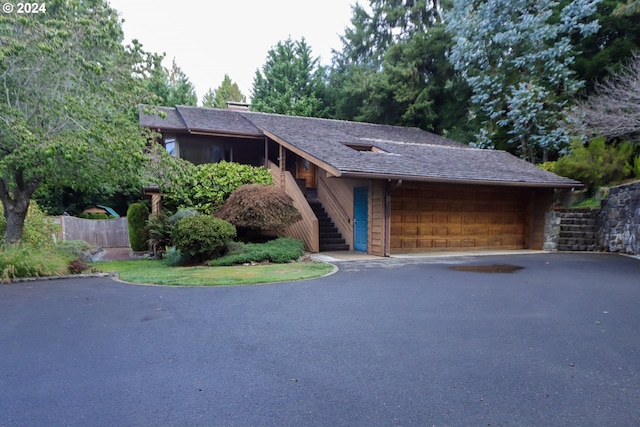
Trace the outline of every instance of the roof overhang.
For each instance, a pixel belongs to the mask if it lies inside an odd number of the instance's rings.
[[[333,175],[348,178],[359,178],[412,181],[430,182],[448,184],[481,185],[486,185],[512,187],[547,188],[579,188],[585,185],[579,182],[571,183],[534,182],[526,181],[509,181],[487,180],[443,178],[408,175],[397,175],[370,173],[354,172],[343,171],[342,173]]]
[[[285,140],[270,132],[262,129],[265,135],[277,143],[298,155],[299,156],[307,160],[328,172],[331,175],[338,177],[342,175],[341,171],[329,164],[296,147]]]
[[[227,137],[234,138],[257,139],[264,139],[265,134],[247,133],[227,132],[219,130],[209,130],[189,129],[185,129],[189,134],[196,135],[206,136]]]

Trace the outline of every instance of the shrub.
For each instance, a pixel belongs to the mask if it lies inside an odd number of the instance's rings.
[[[284,263],[297,259],[304,254],[304,246],[302,242],[296,239],[290,238],[279,238],[263,244],[251,243],[247,244],[234,242],[229,245],[229,253],[223,257],[207,262],[209,266],[227,266],[255,262],[269,261],[275,263]]]
[[[37,249],[28,245],[10,245],[0,249],[0,264],[1,282],[5,283],[9,283],[12,279],[26,277],[60,276],[68,273],[68,259],[48,250]]]
[[[168,217],[168,221],[171,226],[175,226],[179,221],[185,218],[201,215],[202,214],[195,209],[196,208],[188,207],[185,208],[183,207],[178,209],[176,213]]]
[[[243,185],[234,191],[221,208],[216,212],[216,216],[226,220],[238,227],[243,227],[255,229],[272,229],[277,230],[282,229],[302,219],[300,212],[293,205],[293,201],[282,188],[266,185]]]
[[[163,212],[156,214],[150,216],[146,227],[148,238],[148,244],[150,249],[157,257],[162,258],[166,250],[173,245],[171,234],[174,227],[179,221],[185,218],[200,215],[199,212],[192,208],[181,208],[174,214],[170,216]]]
[[[31,201],[25,221],[24,225],[22,243],[28,244],[37,247],[51,249],[55,244],[54,236],[59,232],[60,227],[47,216],[46,212],[42,211],[35,201]],[[3,236],[6,228],[6,221],[2,204],[0,204],[0,235]]]
[[[143,202],[133,203],[128,209],[127,215],[130,245],[133,251],[144,251],[148,248],[147,243],[148,239],[146,227],[149,216],[149,209]]]
[[[630,163],[633,150],[633,146],[627,142],[616,145],[606,145],[604,137],[599,137],[594,139],[586,146],[579,141],[574,141],[571,146],[571,152],[557,161],[554,170],[557,174],[575,179],[585,184],[591,193],[599,186],[618,183],[629,175],[632,171]]]
[[[180,250],[173,246],[168,249],[164,255],[163,260],[166,265],[171,266],[178,266],[183,265],[190,261],[190,258],[182,253]]]
[[[82,259],[77,258],[69,262],[68,267],[68,272],[71,274],[80,274],[85,271],[90,269],[91,267],[85,263]]]
[[[245,184],[272,184],[272,173],[264,167],[258,167],[232,162],[221,161],[217,163],[207,163],[195,166],[191,175],[184,174],[180,176],[180,185],[173,187],[180,190],[174,190],[172,194],[168,193],[166,197],[177,202],[176,204],[194,206],[198,211],[209,214],[219,208],[235,189]]]
[[[236,230],[234,226],[226,221],[209,215],[200,215],[182,219],[174,226],[171,236],[174,245],[183,253],[197,260],[211,259],[219,255],[224,248],[226,244],[236,236]]]
[[[77,258],[81,258],[83,253],[95,247],[94,246],[84,241],[80,240],[72,240],[68,241],[64,241],[57,244],[54,248],[54,252],[61,256],[72,260]]]

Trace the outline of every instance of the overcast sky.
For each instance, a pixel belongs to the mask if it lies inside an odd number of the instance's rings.
[[[290,36],[294,40],[305,38],[315,57],[319,57],[323,65],[330,65],[332,49],[341,50],[340,37],[350,22],[352,5],[357,0],[123,0],[108,0],[112,7],[117,10],[125,21],[123,25],[126,41],[138,39],[146,51],[166,53],[165,66],[170,66],[173,57],[195,86],[199,101],[209,88],[216,89],[221,83],[226,73],[238,84],[243,94],[250,98],[252,84],[256,70],[262,68],[269,49]]]

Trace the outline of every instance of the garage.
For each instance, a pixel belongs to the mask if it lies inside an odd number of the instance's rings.
[[[391,225],[390,248],[392,253],[450,250],[505,249],[521,249],[530,247],[531,221],[530,209],[531,192],[527,188],[513,187],[481,186],[417,183],[404,183],[391,194]]]

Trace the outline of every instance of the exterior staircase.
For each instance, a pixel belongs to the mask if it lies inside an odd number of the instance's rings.
[[[321,252],[330,251],[344,251],[349,250],[349,246],[322,205],[317,196],[317,190],[311,189],[307,189],[306,192],[307,201],[318,219],[319,233],[319,249]]]
[[[600,246],[598,236],[599,227],[596,212],[588,210],[573,210],[560,212],[560,232],[557,250],[562,251],[597,251],[602,249]]]

